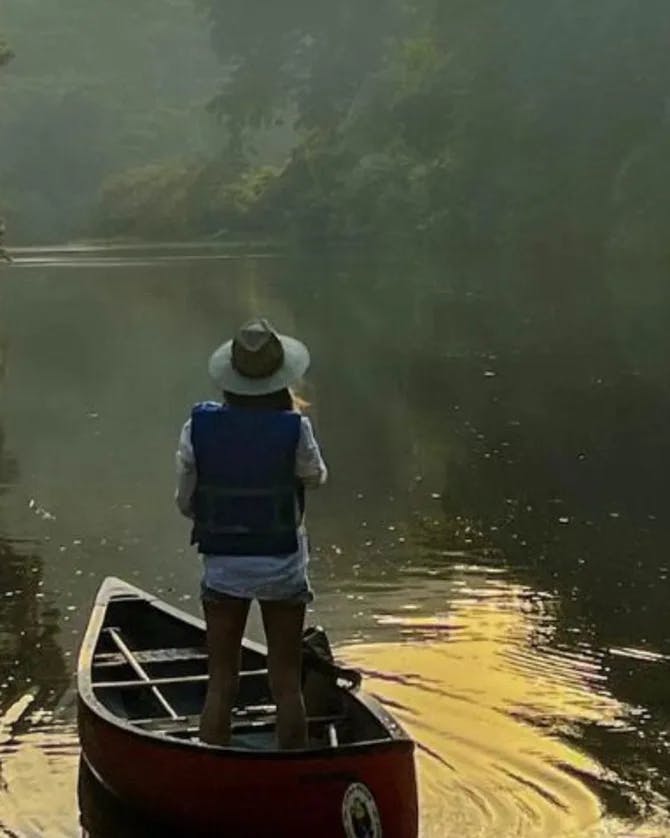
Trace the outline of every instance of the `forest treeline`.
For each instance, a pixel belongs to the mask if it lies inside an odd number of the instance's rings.
[[[176,151],[174,124],[151,103],[144,135],[152,147],[134,155],[110,149],[115,165],[88,174],[95,183],[95,210],[87,219],[99,235],[153,238],[194,237],[242,231],[324,237],[355,237],[390,233],[434,238],[460,244],[547,242],[566,246],[603,245],[663,252],[667,249],[664,219],[670,204],[670,164],[666,153],[669,124],[670,20],[663,0],[648,0],[643,7],[631,0],[350,0],[291,0],[270,4],[262,0],[197,0],[189,34],[175,23],[191,0],[123,2],[129,10],[128,28],[140,42],[144,30],[171,32],[169,53],[153,55],[144,70],[164,66],[163,95],[173,94],[177,78],[186,79]],[[118,102],[119,119],[127,121],[151,92],[144,78],[129,111],[130,96]],[[106,132],[74,113],[70,124],[84,126],[97,157]],[[61,0],[56,5],[86,5],[91,16],[101,13],[97,3]],[[206,85],[191,64],[194,59],[206,65]],[[28,144],[39,144],[34,125],[28,135]],[[194,136],[207,125],[207,144]],[[35,120],[46,119],[45,108],[35,108]],[[1,100],[11,86],[5,77]]]
[[[221,69],[211,50],[208,28],[189,0],[49,0],[3,0],[0,22],[0,37],[14,56],[0,72],[0,214],[6,218],[8,245],[23,241],[55,241],[94,234],[96,212],[105,178],[121,171],[176,155],[192,158],[217,151],[221,131],[206,114],[206,104],[216,91]]]

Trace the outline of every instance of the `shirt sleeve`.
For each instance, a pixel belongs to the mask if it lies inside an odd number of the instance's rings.
[[[309,488],[316,488],[326,483],[328,471],[308,417],[302,416],[301,421],[301,427],[296,456],[296,476]]]
[[[193,518],[192,499],[196,487],[197,477],[195,458],[191,438],[191,420],[189,419],[184,425],[181,432],[176,453],[176,463],[177,485],[175,496],[175,501],[180,512],[187,517]]]

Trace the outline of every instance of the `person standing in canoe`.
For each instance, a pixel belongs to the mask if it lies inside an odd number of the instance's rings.
[[[223,395],[222,403],[207,402],[196,405],[182,430],[177,451],[178,482],[176,500],[180,512],[193,520],[192,543],[197,545],[204,565],[201,594],[207,629],[209,684],[200,723],[200,738],[209,744],[229,745],[231,734],[231,714],[237,694],[242,639],[251,601],[259,600],[267,641],[270,684],[277,707],[277,739],[280,748],[301,748],[307,746],[307,725],[301,686],[302,636],[306,605],[314,598],[307,575],[308,543],[304,522],[305,488],[316,488],[326,481],[327,469],[309,419],[300,412],[301,403],[290,388],[301,379],[311,362],[308,350],[299,340],[278,334],[266,319],[255,319],[242,326],[234,338],[217,349],[209,360],[209,374]]]

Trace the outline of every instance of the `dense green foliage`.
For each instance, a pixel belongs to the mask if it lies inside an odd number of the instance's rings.
[[[23,224],[47,231],[54,218],[67,218],[71,228],[88,224],[93,195],[102,195],[96,226],[101,234],[158,237],[210,234],[225,230],[297,231],[318,237],[402,233],[467,244],[525,242],[552,247],[624,246],[665,249],[663,217],[670,198],[670,167],[665,154],[668,114],[666,80],[670,71],[670,21],[663,0],[650,0],[642,8],[632,0],[393,0],[292,0],[270,4],[262,0],[185,0],[103,3],[84,0],[7,0],[7,31],[19,57],[9,70],[1,105],[0,184],[23,209]]]
[[[3,66],[9,62],[13,56],[12,52],[6,43],[0,38],[0,66]]]
[[[140,239],[189,238],[201,235],[222,235],[227,232],[256,231],[260,226],[275,227],[278,219],[262,221],[261,199],[277,176],[275,170],[268,166],[245,170],[217,158],[210,163],[194,163],[184,158],[135,168],[107,179],[103,187],[98,214],[99,227],[107,236],[129,236]]]
[[[60,238],[88,231],[102,181],[110,174],[176,154],[200,154],[216,148],[221,140],[205,113],[205,104],[214,92],[219,72],[202,19],[195,14],[191,0],[116,0],[112,4],[101,0],[4,0],[2,28],[16,56],[4,73],[0,101],[0,182],[8,223],[8,241]]]
[[[534,239],[576,243],[644,239],[654,232],[669,193],[670,167],[662,158],[666,139],[670,20],[662,0],[639,5],[631,0],[553,0],[541,4],[528,0],[398,0],[330,3],[295,0],[270,12],[260,0],[200,0],[209,10],[217,52],[228,69],[224,86],[213,105],[239,136],[293,107],[304,139],[282,177],[281,201],[297,219],[325,232],[354,232],[396,229],[429,230],[463,241]]]
[[[13,57],[13,53],[7,44],[3,40],[0,35],[0,67],[2,67],[9,63]],[[2,218],[1,214],[4,203],[2,199],[2,194],[0,191],[0,248],[1,250],[4,236],[4,221]]]

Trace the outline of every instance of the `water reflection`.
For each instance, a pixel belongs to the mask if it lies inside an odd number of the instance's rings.
[[[62,820],[71,823],[71,772],[68,766],[77,751],[77,742],[71,723],[57,731],[58,706],[62,714],[64,693],[69,676],[58,642],[58,612],[49,602],[43,590],[43,565],[30,544],[17,543],[3,536],[0,523],[0,801],[0,828],[6,835],[39,836],[46,834],[72,834],[68,827],[61,831]],[[5,491],[18,477],[17,463],[6,449],[5,438],[0,425],[0,492]]]
[[[555,597],[511,581],[504,572],[481,564],[452,566],[452,592],[441,611],[426,612],[427,601],[436,601],[444,591],[427,579],[423,601],[404,611],[390,600],[383,601],[373,620],[397,642],[361,643],[339,648],[338,656],[363,670],[366,689],[376,695],[408,728],[418,743],[422,838],[445,838],[449,836],[541,838],[548,836],[657,836],[666,834],[670,824],[651,812],[641,815],[636,787],[629,786],[619,764],[600,760],[592,732],[600,730],[602,738],[621,736],[637,727],[636,708],[619,701],[608,689],[605,658],[584,644],[575,649],[554,645],[558,604]],[[150,835],[157,826],[140,820],[109,797],[84,769],[80,775],[80,805],[90,838],[119,834]]]
[[[495,575],[482,577],[480,566],[474,576],[465,568],[454,568],[462,593],[441,613],[425,616],[379,614],[377,620],[396,627],[404,642],[355,645],[341,650],[348,662],[364,669],[367,688],[389,705],[418,740],[423,838],[463,835],[471,836],[666,835],[670,824],[641,816],[628,796],[636,792],[617,771],[623,766],[601,762],[590,732],[594,728],[614,737],[636,725],[635,709],[617,700],[609,691],[602,658],[588,649],[555,648],[551,642],[555,627],[556,600]]]
[[[432,259],[351,252],[289,253],[266,244],[240,258],[240,248],[72,248],[65,252],[26,250],[3,276],[0,322],[0,398],[0,713],[7,714],[4,771],[14,789],[24,780],[26,811],[41,804],[34,792],[46,767],[74,791],[76,769],[70,751],[51,760],[73,731],[55,726],[52,751],[39,725],[50,725],[66,680],[91,598],[102,576],[114,572],[196,612],[198,565],[185,546],[186,530],[172,506],[172,452],[176,433],[191,402],[211,395],[203,366],[209,350],[251,312],[261,311],[311,344],[315,363],[307,395],[333,472],[331,484],[310,506],[317,602],[313,615],[369,674],[372,687],[401,713],[424,747],[420,755],[427,835],[443,835],[441,823],[454,832],[503,835],[566,834],[589,828],[608,834],[668,834],[655,824],[670,800],[667,600],[670,595],[669,528],[663,514],[669,446],[665,419],[670,411],[668,306],[666,278],[598,263],[530,266],[509,255]],[[68,699],[57,713],[73,721]]]
[[[79,749],[76,728],[71,722],[64,722],[51,712],[40,710],[28,712],[24,701],[8,707],[0,723],[0,757],[3,766],[0,784],[0,834],[25,838],[42,838],[47,835],[56,838],[71,838],[79,834],[75,788]]]

